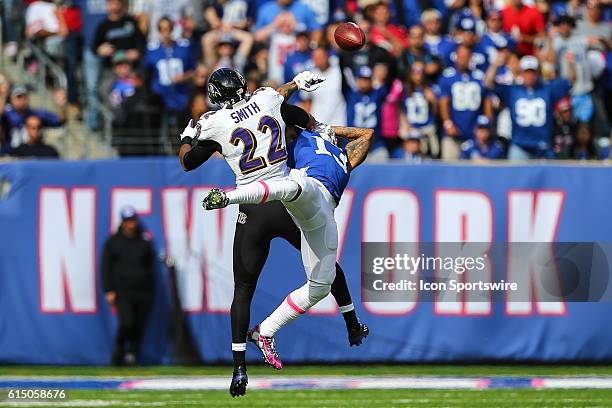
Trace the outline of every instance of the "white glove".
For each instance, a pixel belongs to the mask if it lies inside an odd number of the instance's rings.
[[[298,89],[303,91],[310,92],[315,91],[325,79],[322,77],[310,71],[305,71],[296,75],[293,80],[297,85]]]
[[[196,136],[196,128],[192,125],[194,125],[193,119],[190,119],[189,123],[187,125],[183,131],[180,135],[182,142],[187,137],[194,139]]]
[[[337,146],[337,139],[335,135],[335,132],[331,126],[320,122],[316,122],[312,130],[312,131],[317,133],[325,140]]]

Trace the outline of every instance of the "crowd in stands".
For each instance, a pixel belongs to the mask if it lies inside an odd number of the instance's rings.
[[[208,110],[217,109],[206,96],[206,79],[215,68],[230,67],[244,73],[250,93],[259,87],[281,85],[303,70],[313,70],[327,79],[316,93],[294,95],[290,102],[301,105],[323,123],[375,128],[376,140],[369,157],[373,162],[393,159],[416,163],[431,160],[557,159],[594,160],[608,159],[612,112],[612,0],[571,0],[567,2],[544,0],[87,0],[30,1],[4,0],[2,22],[5,58],[15,57],[21,36],[31,39],[64,67],[69,83],[65,94],[57,96],[57,104],[83,108],[83,116],[91,132],[102,128],[101,103],[113,113],[114,141],[121,155],[159,153],[147,143],[134,150],[122,149],[122,140],[157,133],[162,126],[179,129]],[[2,110],[2,154],[56,156],[42,142],[41,127],[60,126],[66,117],[29,108],[27,88],[0,82],[0,102]],[[357,52],[340,50],[333,37],[334,29],[343,21],[355,21],[366,34],[367,44]]]

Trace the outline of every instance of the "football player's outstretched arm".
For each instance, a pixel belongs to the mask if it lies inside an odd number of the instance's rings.
[[[283,85],[276,89],[277,92],[283,96],[286,102],[292,94],[297,90],[309,92],[315,91],[325,79],[314,73],[310,71],[305,71],[296,75],[293,80]]]
[[[373,142],[374,136],[374,130],[367,128],[346,127],[340,126],[332,126],[336,136],[345,138],[351,141],[346,146],[346,150],[348,158],[348,162],[351,170],[355,168],[364,161]]]
[[[183,169],[186,171],[194,170],[206,161],[216,152],[221,152],[221,147],[217,142],[210,140],[197,140],[196,130],[193,125],[193,120],[191,120],[180,136],[181,138],[181,144],[179,152],[179,160]]]
[[[283,96],[285,101],[287,101],[291,96],[298,88],[296,83],[293,80],[277,88],[276,91]]]

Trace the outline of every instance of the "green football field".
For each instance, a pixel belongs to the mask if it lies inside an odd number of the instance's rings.
[[[315,407],[477,407],[612,407],[612,389],[539,389],[523,388],[495,389],[472,390],[426,389],[294,390],[249,390],[245,396],[233,399],[224,390],[67,390],[67,401],[45,402],[18,402],[6,400],[6,391],[0,391],[0,406],[11,406],[136,407]],[[478,377],[516,379],[535,377],[586,378],[590,377],[603,378],[612,376],[612,366],[555,366],[477,365],[471,366],[443,365],[329,365],[325,366],[289,366],[278,372],[263,366],[250,366],[249,378],[283,376],[315,376],[319,377],[351,375],[427,378],[450,376],[457,377]],[[147,367],[141,368],[65,367],[1,366],[0,379],[23,377],[34,379],[58,376],[78,379],[105,378],[205,378],[211,376],[227,376],[228,383],[232,368],[225,366],[190,367]]]

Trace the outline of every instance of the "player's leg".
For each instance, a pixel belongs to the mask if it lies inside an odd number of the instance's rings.
[[[265,337],[272,337],[282,327],[291,321],[296,319],[329,294],[331,290],[331,285],[335,277],[335,262],[337,247],[337,232],[335,221],[331,217],[326,224],[312,230],[303,232],[301,251],[305,270],[307,274],[307,283],[290,293],[276,310],[260,324],[259,333]]]
[[[271,238],[267,237],[261,232],[266,230],[264,225],[266,217],[258,217],[257,214],[263,214],[264,208],[248,205],[241,205],[235,234],[233,252],[234,292],[231,308],[232,350],[234,370],[230,391],[231,396],[239,396],[245,394],[247,382],[245,355],[246,349],[246,335],[250,319],[250,307],[258,279],[268,254]]]
[[[270,180],[253,182],[243,186],[237,187],[235,190],[227,192],[228,204],[258,204],[276,200],[283,201],[289,201],[295,198],[300,192],[301,186],[293,180],[289,179],[279,179],[277,180]]]
[[[276,200],[283,201],[290,201],[295,199],[300,194],[301,188],[299,184],[289,178],[253,182],[246,185],[240,186],[230,192],[225,192],[220,189],[216,188],[210,191],[203,199],[203,207],[208,210],[222,208],[231,204],[260,204]]]
[[[341,313],[344,319],[349,337],[349,343],[352,345],[358,345],[369,332],[368,327],[361,323],[357,317],[344,272],[340,264],[336,261],[336,276],[332,284],[331,291],[339,307]],[[299,229],[289,215],[283,206],[283,210],[286,215],[286,221],[283,223],[284,227],[281,233],[281,237],[287,241],[298,250],[300,250],[301,244],[301,234]]]
[[[273,367],[279,369],[283,367],[275,348],[274,334],[282,327],[291,321],[296,319],[330,293],[332,283],[335,277],[335,267],[338,243],[338,234],[334,216],[335,202],[325,188],[313,179],[307,178],[296,178],[302,189],[302,193],[294,202],[284,203],[292,217],[302,232],[301,245],[302,258],[307,277],[307,283],[289,294],[277,309],[258,326],[250,332],[250,339],[255,342],[262,352],[265,361]]]

